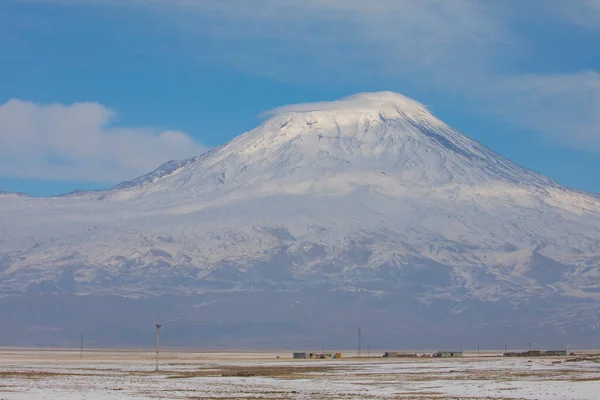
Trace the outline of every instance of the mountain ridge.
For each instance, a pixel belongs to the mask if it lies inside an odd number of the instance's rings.
[[[371,299],[401,313],[401,306],[383,302],[401,294],[420,304],[479,313],[495,304],[525,305],[548,298],[566,309],[584,307],[600,298],[600,202],[595,195],[569,189],[544,176],[519,166],[434,118],[420,103],[389,93],[355,95],[340,101],[277,108],[270,119],[224,145],[188,160],[170,161],[154,171],[106,191],[49,199],[1,198],[3,210],[0,221],[0,293],[16,295],[40,291],[44,293],[152,297],[162,293],[177,296],[252,296],[288,292],[354,293],[358,300]],[[273,314],[278,321],[288,317]]]
[[[338,158],[330,157],[330,161],[336,160],[341,163],[354,164],[363,164],[370,159],[374,161],[390,152],[395,157],[401,149],[393,147],[407,139],[398,135],[386,133],[377,138],[380,143],[372,143],[372,137],[353,133],[352,125],[364,127],[364,132],[368,132],[387,119],[398,125],[398,131],[416,131],[437,143],[439,147],[448,149],[465,158],[473,157],[478,162],[483,163],[494,175],[517,182],[524,177],[538,184],[556,186],[560,185],[538,173],[520,167],[477,142],[455,131],[429,113],[424,106],[403,96],[385,92],[381,94],[369,93],[350,97],[339,102],[319,103],[308,111],[297,107],[276,110],[271,118],[255,129],[198,157],[182,161],[170,161],[151,173],[118,185],[112,191],[131,188],[141,185],[147,185],[168,177],[186,166],[201,163],[215,164],[227,157],[230,164],[238,163],[241,169],[248,168],[254,162],[271,163],[278,162],[284,166],[291,164],[297,168],[309,163],[325,163],[328,154],[344,155]],[[280,158],[290,152],[291,147],[294,152],[290,157],[311,158],[303,165],[298,165],[298,160],[269,160],[265,158],[277,151]],[[321,152],[321,159],[308,153],[315,148]],[[397,106],[409,104],[408,111]],[[333,135],[323,135],[324,131],[333,132]],[[336,142],[332,145],[322,144],[327,141]],[[339,169],[339,165],[328,166]]]

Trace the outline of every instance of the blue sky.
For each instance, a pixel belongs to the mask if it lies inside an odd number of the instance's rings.
[[[39,197],[79,189],[105,188],[149,171],[168,160],[189,157],[225,142],[259,124],[261,112],[287,104],[332,100],[363,91],[393,90],[425,103],[442,120],[514,161],[577,189],[600,192],[600,67],[600,0],[516,0],[494,1],[468,0],[284,0],[1,0],[0,5],[0,190],[28,192]]]

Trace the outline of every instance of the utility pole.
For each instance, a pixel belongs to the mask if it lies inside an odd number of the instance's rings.
[[[477,355],[479,358],[480,354],[480,346],[478,342],[477,349]]]
[[[160,329],[162,325],[160,324],[156,324],[155,326],[157,330],[156,335],[156,364],[155,371],[159,371],[159,355],[160,335]]]
[[[531,351],[531,342],[529,342],[529,351]]]
[[[358,328],[358,357],[361,357],[361,328]]]
[[[507,343],[505,343],[505,355],[507,352]]]
[[[84,337],[83,333],[81,333],[80,348],[80,359],[83,359],[83,351],[84,341]]]

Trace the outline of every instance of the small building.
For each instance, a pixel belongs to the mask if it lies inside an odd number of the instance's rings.
[[[307,358],[307,354],[304,352],[294,352],[293,355],[293,359],[305,359]]]
[[[329,353],[310,353],[308,357],[312,359],[326,359],[333,358],[333,354]]]
[[[505,357],[515,357],[526,356],[523,353],[515,352],[506,352],[502,355]]]
[[[551,350],[546,352],[548,356],[553,356],[560,357],[567,356],[567,351],[565,350]]]
[[[461,351],[452,351],[454,352],[446,351],[440,351],[432,355],[432,357],[443,358],[452,358],[461,357],[463,356],[463,352]]]

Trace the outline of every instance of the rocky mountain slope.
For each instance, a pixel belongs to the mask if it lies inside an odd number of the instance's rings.
[[[363,93],[335,102],[293,106],[274,111],[270,120],[224,145],[192,159],[169,162],[149,174],[106,191],[84,192],[44,199],[0,194],[0,289],[3,294],[19,296],[25,293],[70,293],[146,297],[161,294],[194,296],[211,293],[335,291],[378,297],[401,293],[424,305],[445,301],[454,304],[455,311],[471,300],[480,304],[522,304],[541,299],[565,299],[567,305],[600,298],[600,201],[597,196],[568,189],[546,177],[516,165],[439,121],[421,104],[396,93]]]

